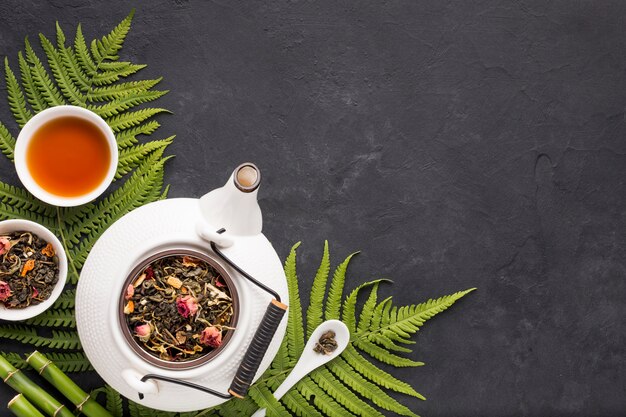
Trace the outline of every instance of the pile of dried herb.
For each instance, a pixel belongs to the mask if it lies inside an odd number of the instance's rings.
[[[22,231],[18,231],[10,234],[0,236],[0,301],[6,308],[17,309],[39,304],[49,298],[58,280],[59,262],[52,245],[33,233]]]
[[[234,328],[230,326],[233,313],[233,302],[230,291],[220,273],[203,260],[189,256],[169,256],[154,261],[126,288],[124,312],[129,329],[139,344],[151,354],[164,360],[177,362],[193,360],[210,352],[221,345],[225,332]]]
[[[316,343],[313,350],[317,353],[322,354],[329,355],[337,349],[338,344],[335,338],[336,334],[334,331],[330,330],[321,335],[320,339]]]

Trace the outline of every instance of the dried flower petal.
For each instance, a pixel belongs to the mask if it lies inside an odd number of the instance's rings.
[[[30,271],[34,269],[35,265],[35,261],[31,259],[29,259],[24,265],[21,272],[21,276],[23,277]]]
[[[52,258],[55,254],[54,248],[53,247],[51,243],[48,243],[41,251],[42,254],[50,258]]]
[[[187,339],[186,333],[185,332],[181,330],[181,331],[176,332],[176,338],[177,342],[181,345],[185,343]]]
[[[183,256],[182,261],[182,265],[184,266],[191,267],[196,266],[199,264],[200,260],[194,257],[190,256]]]
[[[9,284],[3,281],[0,281],[0,301],[6,301],[12,294]]]
[[[200,338],[200,342],[205,345],[215,348],[219,347],[222,342],[222,334],[220,330],[215,326],[211,326],[204,329],[201,334]]]
[[[37,288],[36,287],[32,287],[32,293],[31,298],[37,298],[39,294],[39,292]]]
[[[11,246],[11,242],[7,237],[3,236],[1,237],[0,238],[0,255],[2,255],[9,251],[12,245]]]
[[[139,325],[135,327],[135,332],[136,336],[138,336],[141,341],[146,342],[149,340],[152,330],[150,324],[142,324],[144,325]]]
[[[130,302],[129,300],[124,309],[124,314],[129,314],[133,312],[134,310],[134,302],[131,300]]]
[[[132,298],[134,294],[134,286],[131,284],[132,285],[128,285],[126,292],[125,299],[128,300]]]
[[[167,280],[167,284],[177,289],[180,289],[182,286],[182,281],[179,279],[173,276],[169,276]]]
[[[226,287],[226,284],[223,282],[221,277],[218,277],[215,282],[215,286],[219,288],[220,287]]]
[[[186,296],[181,298],[181,297],[177,298],[176,303],[179,314],[185,318],[195,315],[198,309],[198,306],[195,298],[189,295]]]
[[[142,284],[146,277],[146,274],[144,273],[137,278],[133,284],[134,287],[137,287]]]

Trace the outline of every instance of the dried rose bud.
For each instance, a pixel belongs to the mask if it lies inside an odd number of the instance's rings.
[[[132,298],[134,294],[134,287],[131,283],[130,285],[128,285],[126,292],[125,299],[128,300]]]
[[[189,295],[177,298],[176,303],[179,314],[185,318],[195,315],[198,309],[198,306],[195,298]]]
[[[216,348],[220,346],[222,342],[222,334],[220,330],[215,326],[211,326],[204,329],[201,334],[200,339],[201,343],[210,347]]]
[[[151,333],[151,328],[150,324],[142,324],[144,325],[139,325],[135,327],[135,334],[141,341],[146,342],[149,340]]]
[[[147,267],[145,271],[146,279],[154,279],[154,269],[153,271],[152,267]]]
[[[9,239],[3,236],[1,237],[0,238],[0,255],[2,255],[9,251],[12,245]]]
[[[0,281],[0,301],[6,301],[12,294],[9,284],[3,281]]]

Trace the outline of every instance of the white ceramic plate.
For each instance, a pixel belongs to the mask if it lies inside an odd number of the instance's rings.
[[[172,245],[210,252],[208,244],[197,236],[195,229],[200,213],[198,199],[170,199],[149,204],[133,211],[119,220],[104,233],[94,246],[83,268],[77,290],[76,305],[77,326],[83,348],[94,368],[107,383],[129,399],[155,409],[180,412],[198,410],[218,405],[225,400],[200,391],[165,382],[157,381],[159,393],[147,394],[141,402],[136,391],[121,377],[124,370],[133,369],[142,375],[150,373],[178,377],[181,371],[162,370],[129,353],[130,349],[125,343],[122,335],[117,330],[117,305],[124,281],[128,273],[140,258]],[[242,303],[238,325],[228,345],[212,360],[206,364],[185,372],[188,376],[185,380],[226,393],[238,367],[272,297],[251,284],[226,265],[225,269],[233,276]],[[235,245],[222,251],[243,269],[278,292],[285,303],[288,303],[288,291],[281,262],[267,239],[261,234],[253,237],[237,237]],[[257,378],[268,368],[277,352],[285,332],[287,321],[285,316],[269,348],[257,373]]]

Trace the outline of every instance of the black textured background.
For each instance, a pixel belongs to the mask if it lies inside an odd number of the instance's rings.
[[[404,397],[403,401],[423,416],[626,416],[626,284],[626,122],[626,4],[619,1],[279,1],[162,1],[138,2],[136,17],[123,56],[150,65],[141,76],[166,77],[160,87],[172,90],[160,103],[175,115],[160,117],[162,138],[175,132],[178,136],[170,151],[178,156],[168,164],[166,179],[172,186],[170,196],[198,196],[223,183],[233,167],[244,160],[256,161],[265,174],[260,199],[265,217],[265,232],[283,258],[294,241],[303,240],[300,257],[302,294],[306,294],[326,237],[336,263],[356,248],[363,251],[350,268],[349,288],[368,278],[391,277],[396,283],[383,289],[401,305],[475,286],[480,289],[420,331],[413,358],[427,362],[425,367],[396,372],[430,399],[425,402]],[[24,36],[53,35],[55,19],[69,31],[80,20],[89,39],[104,34],[132,8],[128,2],[3,0],[0,6],[0,52],[14,64]],[[4,159],[0,165],[2,180],[17,183],[11,167]],[[7,104],[1,99],[0,120],[11,121]],[[11,393],[2,385],[0,399],[3,404]]]

